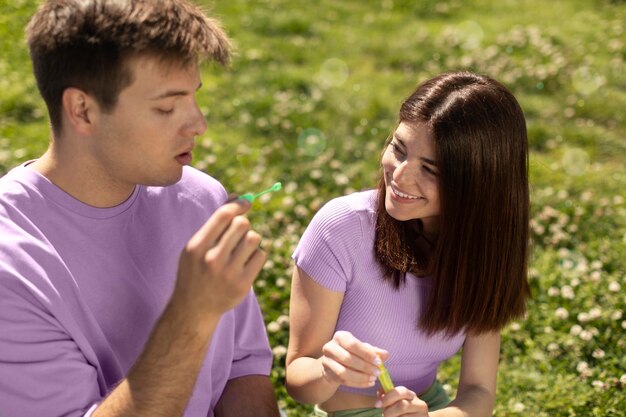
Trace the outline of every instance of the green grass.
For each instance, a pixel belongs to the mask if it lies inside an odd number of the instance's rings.
[[[315,211],[329,198],[373,186],[378,172],[378,160],[384,140],[394,126],[399,104],[417,83],[441,71],[466,68],[491,75],[505,83],[516,94],[527,116],[531,148],[532,218],[532,260],[530,272],[533,294],[527,318],[511,325],[503,333],[496,416],[626,416],[626,318],[624,314],[626,303],[626,111],[626,6],[622,0],[564,0],[555,2],[502,0],[395,1],[319,0],[313,2],[231,0],[206,3],[235,41],[238,51],[230,69],[205,68],[200,102],[209,122],[209,131],[199,139],[194,165],[219,178],[230,191],[241,193],[263,189],[280,179],[286,188],[253,209],[252,221],[265,238],[270,259],[255,285],[264,313],[276,359],[272,375],[281,404],[292,416],[306,416],[310,407],[295,404],[284,391],[284,353],[288,340],[288,308],[291,253]],[[37,3],[33,0],[0,0],[0,174],[23,160],[36,157],[47,147],[47,115],[36,91],[22,34],[24,25]],[[441,377],[453,393],[457,386],[459,357],[442,366]]]

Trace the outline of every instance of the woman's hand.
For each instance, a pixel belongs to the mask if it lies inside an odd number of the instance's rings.
[[[379,391],[379,398],[375,405],[378,408],[383,408],[383,417],[397,417],[401,416],[406,417],[428,417],[428,408],[427,403],[421,400],[416,394],[416,393],[402,386],[398,386],[384,394]]]
[[[322,349],[323,353],[321,360],[323,367],[323,377],[333,384],[338,384],[358,388],[366,388],[374,386],[377,377],[380,371],[377,366],[377,361],[386,359],[388,355],[387,351],[372,346],[359,340],[350,333],[346,331],[337,331],[331,340],[325,344]]]

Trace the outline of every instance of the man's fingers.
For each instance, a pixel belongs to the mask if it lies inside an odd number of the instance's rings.
[[[247,212],[250,207],[250,203],[245,200],[236,200],[219,207],[202,227],[194,234],[188,243],[189,250],[197,250],[202,254],[214,246],[221,238],[224,233],[229,227],[234,218]]]
[[[230,259],[233,265],[241,265],[242,267],[249,262],[249,259],[255,252],[258,249],[262,239],[260,235],[256,232],[252,230],[248,230],[241,238],[240,240],[232,251]]]
[[[250,277],[255,277],[258,275],[266,261],[267,257],[266,253],[260,249],[257,248],[253,253],[248,259],[247,263],[245,265],[243,272],[245,276]]]

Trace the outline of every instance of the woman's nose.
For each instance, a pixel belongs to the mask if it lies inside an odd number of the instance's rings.
[[[405,160],[395,167],[393,174],[393,178],[396,183],[402,183],[415,182],[417,179],[417,175],[416,170],[409,161]]]

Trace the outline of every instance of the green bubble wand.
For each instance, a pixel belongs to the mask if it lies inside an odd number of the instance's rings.
[[[245,199],[251,202],[252,203],[255,199],[264,194],[280,190],[282,188],[282,184],[280,182],[276,182],[269,188],[256,194],[252,193],[247,193],[240,196],[239,198]]]
[[[380,373],[378,377],[379,380],[384,393],[386,393],[394,389],[394,386],[391,379],[388,371],[384,365],[382,361],[378,364],[378,367],[380,371]]]

